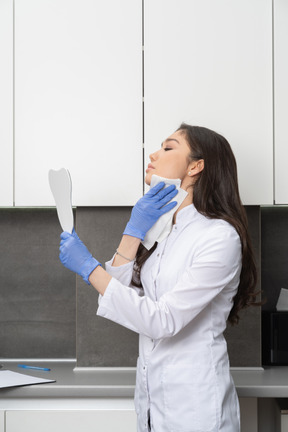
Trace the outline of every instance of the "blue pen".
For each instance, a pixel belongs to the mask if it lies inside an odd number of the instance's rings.
[[[21,368],[28,369],[38,370],[45,371],[49,371],[52,369],[42,367],[32,366],[21,364],[16,365]]]

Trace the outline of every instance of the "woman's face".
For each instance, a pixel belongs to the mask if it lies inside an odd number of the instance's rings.
[[[180,131],[176,131],[162,143],[161,148],[157,151],[149,156],[151,162],[148,165],[146,171],[145,184],[150,185],[152,175],[154,174],[165,178],[174,179],[179,178],[183,184],[183,179],[187,180],[189,168],[189,154],[191,153],[190,148],[184,134]]]

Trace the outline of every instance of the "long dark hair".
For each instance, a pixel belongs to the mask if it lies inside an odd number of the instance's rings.
[[[242,267],[238,289],[237,293],[234,298],[234,303],[229,315],[228,320],[232,325],[238,323],[240,310],[250,305],[260,305],[256,300],[259,293],[255,291],[257,282],[257,272],[250,237],[248,231],[248,225],[246,213],[241,201],[238,186],[237,167],[235,158],[231,148],[228,142],[224,137],[213,131],[207,128],[196,126],[192,126],[182,123],[177,130],[183,133],[190,147],[191,152],[189,161],[200,159],[204,159],[204,168],[193,185],[193,203],[198,212],[209,218],[222,219],[226,221],[235,228],[240,238],[242,247]],[[148,252],[141,244],[138,250],[135,263],[133,281],[137,286],[141,286],[140,274],[141,268],[144,263],[156,248],[156,244]]]

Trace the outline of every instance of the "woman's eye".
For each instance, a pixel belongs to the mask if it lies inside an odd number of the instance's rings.
[[[171,148],[166,147],[165,149],[164,147],[164,151],[168,151],[173,149]]]

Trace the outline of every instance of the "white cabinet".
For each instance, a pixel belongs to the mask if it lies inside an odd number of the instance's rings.
[[[79,410],[75,409],[57,410],[29,410],[25,409],[19,410],[10,410],[6,411],[6,418],[5,422],[6,426],[4,430],[4,411],[0,411],[0,432],[61,432],[65,431],[76,432],[80,430],[84,432],[92,432],[96,431],[107,432],[115,431],[120,432],[135,432],[137,428],[136,423],[137,423],[136,414],[133,408],[129,409],[113,409]],[[241,416],[241,432],[257,432],[257,398],[240,398]]]
[[[287,167],[288,151],[288,133],[287,124],[288,102],[288,2],[285,0],[274,0],[274,74],[275,120],[275,200],[276,204],[288,204],[288,171]]]
[[[0,73],[0,147],[1,151],[0,156],[0,206],[9,206],[13,205],[13,0],[0,0],[0,58],[1,60]]]
[[[5,412],[1,410],[0,411],[0,432],[5,432]]]
[[[176,129],[182,121],[195,125],[204,126],[215,130],[226,137],[230,143],[237,159],[241,197],[245,204],[273,204],[273,112],[272,89],[272,0],[177,0],[145,0],[144,7],[144,107],[145,165],[149,154],[159,148],[162,141]]]
[[[77,411],[6,411],[6,432],[61,432],[65,431],[74,432],[92,432],[96,431],[107,432],[115,431],[120,432],[136,432],[136,413],[132,410],[121,410]]]
[[[286,412],[285,414],[281,414],[281,432],[287,432],[288,430],[288,416]]]
[[[92,205],[133,205],[141,194],[143,186],[142,155],[142,0],[15,0],[15,200],[16,206],[38,206],[55,205],[48,184],[48,170],[64,167],[70,170],[73,184],[73,205],[81,206]]]
[[[159,147],[160,143],[179,126],[182,121],[211,128],[224,135],[230,143],[237,159],[241,197],[245,204],[259,204],[288,203],[288,172],[286,165],[288,154],[288,134],[286,126],[288,91],[288,25],[288,6],[286,0],[173,0],[144,0],[144,74],[142,70],[142,0],[15,0],[13,29],[13,0],[0,0],[0,53],[1,57],[0,80],[0,143],[1,147],[0,170],[0,206],[39,206],[55,205],[48,184],[48,169],[65,167],[70,170],[73,183],[73,206],[133,205],[142,193],[143,183],[143,166],[142,132],[144,128],[146,166],[149,154]],[[275,127],[275,155],[273,155],[273,117]],[[142,111],[142,88],[144,88],[144,117]],[[273,43],[273,4],[274,8],[274,48]],[[273,116],[273,81],[275,111]],[[274,51],[274,76],[273,71],[273,47]]]

